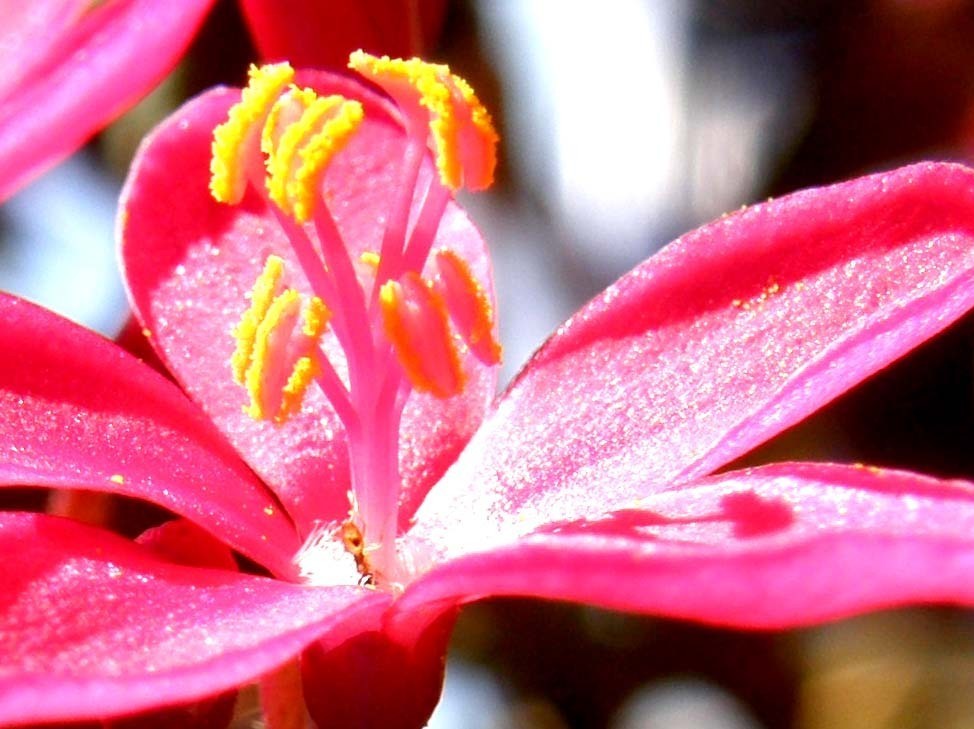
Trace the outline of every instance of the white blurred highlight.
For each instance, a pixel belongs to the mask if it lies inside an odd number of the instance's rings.
[[[619,0],[606,4],[528,0],[519,3],[484,1],[477,5],[490,53],[496,59],[505,91],[508,158],[573,239],[592,263],[612,272],[647,254],[655,221],[664,217],[675,175],[680,137],[684,50],[688,4],[678,0]]]

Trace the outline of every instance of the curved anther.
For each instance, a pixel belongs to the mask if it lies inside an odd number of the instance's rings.
[[[361,50],[350,55],[349,67],[380,86],[396,100],[404,114],[413,121],[426,120],[441,180],[444,185],[454,191],[462,187],[472,190],[484,189],[492,183],[496,159],[496,146],[499,139],[489,114],[465,80],[451,73],[447,65],[428,63],[417,58],[407,60],[373,56]]]
[[[283,263],[280,258],[271,255],[254,287],[251,306],[233,333],[238,344],[230,362],[236,381],[246,386],[251,403],[243,409],[255,419],[272,419],[276,422],[282,422],[299,410],[304,394],[318,372],[318,365],[315,354],[329,318],[329,312],[320,299],[311,296],[302,306],[303,297],[294,289],[282,289]]]
[[[496,337],[496,324],[493,307],[486,292],[474,276],[468,263],[453,251],[445,248],[435,252],[437,274],[434,285],[446,304],[451,319],[461,337],[474,354],[485,364],[495,365],[501,363],[502,349]]]
[[[211,175],[209,187],[212,195],[217,201],[229,204],[239,204],[246,189],[248,161],[248,156],[256,146],[256,140],[273,105],[282,91],[294,78],[294,71],[288,63],[281,63],[259,67],[252,65],[249,70],[249,83],[242,93],[240,100],[229,109],[227,120],[214,129],[210,169]]]
[[[430,393],[442,399],[461,393],[465,384],[465,376],[461,365],[457,344],[450,329],[447,310],[442,298],[429,283],[413,272],[408,272],[399,281],[388,281],[381,286],[379,297],[385,334],[393,347],[400,365],[416,391]]]

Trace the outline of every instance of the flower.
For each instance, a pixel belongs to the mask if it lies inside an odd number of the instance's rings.
[[[117,0],[113,2],[93,2],[89,0],[36,0],[25,3],[5,4],[0,44],[5,74],[0,89],[0,198],[5,200],[19,188],[82,145],[89,137],[144,95],[167,73],[183,52],[211,5],[213,0]]]
[[[116,346],[24,301],[0,295],[1,482],[96,489],[152,500],[181,517],[131,542],[97,528],[39,514],[0,514],[0,580],[7,586],[0,624],[6,654],[0,677],[0,723],[55,721],[117,715],[206,699],[258,678],[270,714],[303,697],[318,726],[421,726],[438,698],[446,640],[459,606],[489,595],[535,596],[750,628],[803,625],[906,602],[974,603],[974,484],[857,465],[785,463],[713,474],[946,327],[974,306],[974,173],[960,166],[928,163],[793,195],[740,211],[684,236],[619,280],[558,329],[497,401],[490,403],[498,357],[489,264],[483,242],[449,191],[489,184],[496,136],[471,90],[445,67],[353,55],[353,66],[386,89],[396,104],[348,78],[275,66],[255,69],[247,94],[220,88],[191,101],[146,139],[127,183],[119,224],[125,275],[145,332],[188,396]],[[267,577],[234,570],[230,547],[266,570]]]

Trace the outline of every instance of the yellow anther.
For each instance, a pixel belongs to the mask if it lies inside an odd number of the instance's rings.
[[[496,325],[493,308],[486,292],[474,276],[468,263],[453,251],[445,248],[437,251],[435,257],[438,273],[436,285],[445,302],[451,318],[461,336],[477,357],[486,364],[499,364],[502,357],[502,348],[495,335]]]
[[[294,216],[298,222],[306,222],[311,217],[320,194],[318,188],[321,178],[334,155],[343,148],[363,119],[362,104],[337,95],[318,97],[308,89],[282,98],[282,104],[296,104],[303,107],[299,117],[282,127],[280,116],[285,110],[280,109],[270,115],[262,137],[262,146],[269,155],[267,162],[268,175],[267,186],[269,196],[281,210]]]
[[[323,301],[318,297],[314,295],[308,302],[304,315],[303,334],[307,337],[317,339],[324,331],[331,317],[331,313]]]
[[[364,251],[360,256],[360,261],[367,266],[377,271],[380,262],[380,258],[379,254],[371,251]]]
[[[331,95],[328,99],[337,99],[340,103],[330,108],[331,114],[318,133],[311,137],[300,150],[301,164],[289,189],[289,194],[295,217],[298,222],[305,222],[313,216],[315,206],[321,195],[319,189],[321,179],[334,155],[345,146],[364,118],[362,103]]]
[[[246,373],[252,358],[255,339],[259,325],[265,318],[277,292],[278,286],[284,272],[283,260],[279,256],[271,255],[267,259],[263,270],[254,285],[251,296],[251,306],[243,315],[233,334],[237,344],[231,359],[231,367],[235,381],[244,385]]]
[[[284,269],[282,260],[276,256],[270,256],[261,275],[255,284],[250,307],[235,330],[237,345],[231,363],[235,380],[244,385],[250,397],[250,404],[243,409],[254,419],[273,419],[280,423],[298,410],[306,389],[318,373],[315,353],[331,315],[325,304],[317,297],[309,297],[302,313],[302,296],[294,289],[280,290]],[[299,316],[303,319],[299,328]]]
[[[274,394],[270,376],[277,363],[274,356],[279,354],[281,347],[276,340],[282,334],[290,333],[300,309],[300,297],[297,291],[289,288],[275,298],[257,329],[250,367],[246,370],[245,385],[252,401],[246,411],[254,419],[268,419],[278,414],[268,405]]]
[[[362,51],[356,51],[350,55],[349,67],[379,85],[397,101],[405,114],[413,119],[423,109],[429,121],[429,128],[441,181],[452,190],[462,187],[473,190],[484,189],[492,183],[496,159],[496,146],[499,139],[489,114],[466,81],[450,72],[448,66],[428,63],[416,58],[407,60],[373,56]]]
[[[293,80],[294,72],[287,62],[259,67],[251,65],[249,72],[249,83],[242,93],[240,101],[233,105],[229,111],[227,120],[214,129],[212,148],[210,190],[212,195],[217,201],[232,204],[240,203],[246,188],[246,165],[244,156],[262,127],[266,116],[281,92]]]
[[[290,376],[282,392],[281,402],[275,418],[276,422],[283,422],[299,410],[305,393],[308,387],[318,373],[318,367],[315,360],[309,356],[305,356],[298,359]]]
[[[464,389],[465,379],[456,344],[450,331],[447,311],[442,298],[428,283],[417,274],[410,272],[398,281],[387,281],[380,289],[379,298],[385,332],[406,375],[416,391],[430,393],[442,399],[458,394]]]
[[[278,140],[285,129],[300,118],[301,114],[316,100],[318,94],[311,88],[302,88],[292,85],[286,92],[280,95],[273,105],[265,120],[261,135],[261,151],[269,157],[274,153]]]

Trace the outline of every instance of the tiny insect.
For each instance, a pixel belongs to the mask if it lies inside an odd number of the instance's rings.
[[[344,547],[353,557],[357,568],[360,573],[359,585],[374,585],[374,579],[365,552],[365,543],[361,531],[350,519],[341,526],[341,536]]]

